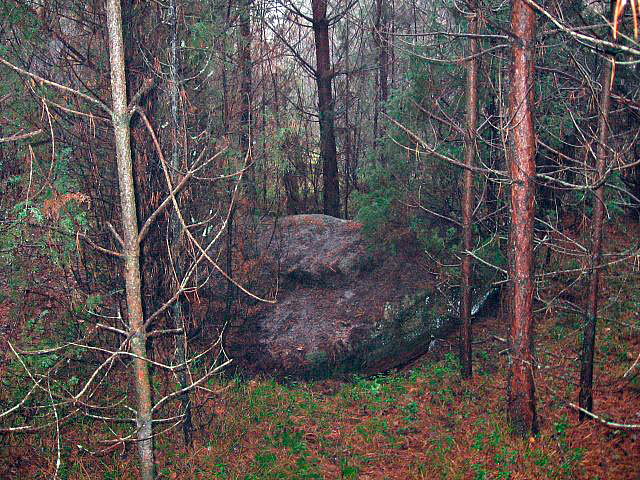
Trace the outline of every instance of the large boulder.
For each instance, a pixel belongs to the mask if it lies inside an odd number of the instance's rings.
[[[236,363],[251,373],[267,372],[282,376],[305,377],[324,377],[341,372],[375,373],[405,364],[428,350],[432,341],[451,332],[459,322],[452,302],[446,300],[447,294],[436,289],[426,260],[415,254],[410,234],[395,252],[373,253],[364,240],[359,223],[316,214],[289,216],[267,222],[258,229],[255,245],[260,259],[259,283],[277,283],[277,304],[258,304],[248,310],[252,313],[231,328],[228,335],[228,347]]]

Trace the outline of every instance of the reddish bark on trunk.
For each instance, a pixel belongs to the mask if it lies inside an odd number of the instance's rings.
[[[535,12],[522,0],[514,0],[512,7],[513,59],[509,97],[510,133],[511,213],[511,226],[512,266],[509,279],[512,284],[511,333],[510,337],[511,365],[508,380],[508,414],[515,433],[525,435],[537,431],[537,424],[535,402],[533,341],[534,327],[532,312],[534,286],[533,269],[533,232],[535,209],[535,153],[536,147],[533,120],[533,90],[535,23]]]

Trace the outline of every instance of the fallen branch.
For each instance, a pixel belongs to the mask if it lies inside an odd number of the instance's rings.
[[[609,428],[616,429],[624,429],[631,430],[640,429],[640,424],[623,424],[615,422],[608,421],[589,411],[572,403],[569,403],[569,406],[576,410],[577,410],[598,421],[604,425]]]

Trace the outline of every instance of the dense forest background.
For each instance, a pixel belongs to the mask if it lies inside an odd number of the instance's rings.
[[[267,285],[256,275],[252,240],[263,219],[311,212],[358,221],[374,255],[392,255],[408,249],[427,260],[436,283],[458,299],[461,332],[453,351],[408,380],[451,396],[436,407],[473,412],[473,401],[465,396],[487,374],[500,386],[499,400],[491,403],[509,433],[504,439],[530,473],[505,473],[510,464],[501,440],[481,442],[470,433],[465,449],[487,459],[455,465],[461,478],[595,478],[596,465],[586,473],[565,435],[567,427],[600,429],[589,451],[624,451],[612,463],[625,466],[614,478],[632,474],[637,455],[639,277],[640,153],[640,106],[636,4],[573,1],[325,0],[99,1],[16,0],[0,4],[0,328],[3,338],[0,432],[7,477],[118,478],[126,476],[188,478],[195,472],[177,474],[158,445],[184,444],[187,465],[219,429],[227,409],[237,416],[257,414],[242,410],[247,399],[286,397],[294,403],[269,406],[281,413],[316,390],[227,378],[232,362],[225,347],[225,327],[261,304],[277,302],[277,279]],[[424,478],[429,469],[393,474],[333,453],[335,470],[312,458],[306,446],[320,440],[281,428],[270,444],[298,455],[298,469],[276,476],[276,455],[262,451],[233,471],[234,434],[247,435],[248,424],[219,438],[215,475],[220,478],[351,478],[370,468],[368,478]],[[500,306],[480,337],[471,334],[471,306],[487,285],[500,290]],[[381,402],[398,380],[376,377],[348,386],[355,401]],[[396,411],[403,422],[417,421],[422,400],[411,400]],[[613,419],[594,407],[594,391],[617,405]],[[540,389],[547,371],[554,373],[553,387]],[[107,475],[120,461],[128,473]],[[349,408],[319,401],[326,410]],[[565,342],[557,352],[544,342]]]

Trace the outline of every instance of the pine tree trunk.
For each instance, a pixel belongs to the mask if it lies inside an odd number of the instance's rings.
[[[476,37],[470,36],[468,55],[472,57],[467,64],[466,104],[465,161],[465,165],[471,167],[474,162],[476,153],[475,142],[477,123],[478,81],[478,66],[476,57],[478,50]],[[461,272],[462,280],[462,292],[460,306],[461,327],[460,334],[460,354],[461,374],[464,379],[472,376],[472,343],[471,311],[472,257],[469,253],[463,256]],[[473,172],[469,169],[465,169],[463,177],[463,194],[462,203],[463,225],[463,242],[465,251],[469,252],[473,249],[472,226],[473,200]],[[476,1],[471,0],[470,7],[472,17],[469,19],[468,34],[473,35],[477,33]]]
[[[508,414],[515,433],[525,436],[538,430],[535,403],[533,340],[534,333],[533,310],[534,279],[533,272],[533,231],[535,211],[535,178],[536,170],[535,159],[536,147],[533,120],[533,90],[535,55],[535,12],[522,0],[514,0],[512,8],[513,58],[509,98],[510,132],[511,214],[511,242],[513,258],[510,279],[512,286],[511,330],[510,341],[511,365],[508,380]]]
[[[332,88],[332,80],[333,76],[330,64],[330,53],[329,26],[327,16],[327,0],[312,0],[313,22],[313,28],[315,41],[316,61],[316,79],[318,90],[318,102],[321,148],[320,150],[323,168],[323,209],[325,214],[336,217],[340,217],[340,199],[334,122],[335,116]]]

